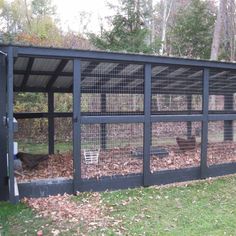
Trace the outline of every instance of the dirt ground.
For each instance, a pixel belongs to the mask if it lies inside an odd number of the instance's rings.
[[[102,176],[125,175],[133,173],[141,173],[143,164],[142,158],[138,158],[131,153],[132,149],[133,148],[128,147],[124,148],[120,148],[104,151],[100,151],[98,164],[86,164],[82,160],[82,178],[99,178]],[[23,170],[20,175],[17,175],[18,182],[22,182],[39,179],[43,179],[60,177],[71,178],[73,177],[73,162],[71,153],[64,154],[50,155],[48,160],[41,162],[37,167],[32,170],[27,169],[23,164]],[[151,156],[151,172],[154,172],[162,170],[178,169],[180,168],[195,167],[200,165],[200,157],[201,149],[199,143],[195,149],[196,150],[181,152],[176,145],[168,146],[163,147],[169,152],[168,156],[161,158],[155,156]],[[236,161],[236,143],[230,142],[223,142],[221,143],[208,144],[208,165],[227,163]]]

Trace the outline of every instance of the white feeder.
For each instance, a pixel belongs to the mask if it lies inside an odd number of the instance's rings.
[[[96,150],[84,150],[84,159],[86,164],[98,164],[98,160],[100,151],[100,149]]]

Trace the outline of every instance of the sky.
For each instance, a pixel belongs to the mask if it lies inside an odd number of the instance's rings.
[[[67,31],[68,29],[82,33],[84,29],[83,29],[82,25],[87,25],[87,30],[90,32],[98,33],[100,30],[101,21],[105,22],[104,19],[105,16],[113,15],[113,11],[107,6],[107,0],[52,0],[52,3],[57,6],[57,11],[58,17],[61,23],[61,26],[64,31]],[[83,11],[86,14],[81,17],[80,16]],[[116,0],[112,0],[112,4],[118,1]]]

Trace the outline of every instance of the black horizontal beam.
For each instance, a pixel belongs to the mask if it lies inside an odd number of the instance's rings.
[[[55,179],[39,180],[22,183],[18,183],[19,193],[20,200],[21,199],[25,197],[30,198],[48,197],[49,196],[61,194],[62,195],[65,193],[69,194],[73,194],[73,180],[71,179],[65,179],[57,178],[59,179],[53,178]]]
[[[86,71],[85,71],[81,73],[82,78],[82,82],[86,77],[97,78],[105,79],[120,78],[134,78],[132,79],[138,78],[144,75],[139,74],[131,75],[124,75],[116,73],[117,74],[111,73],[111,72],[107,74],[103,73],[99,74]],[[51,76],[55,75],[56,72],[54,71],[30,71],[30,75],[41,76]],[[72,77],[74,73],[70,72],[65,72],[61,71],[58,75],[59,76],[68,77]],[[14,74],[17,75],[25,75],[27,71],[25,70],[14,70]],[[128,67],[128,64],[127,65]]]
[[[14,45],[14,49],[19,56],[31,56],[38,57],[59,58],[57,57],[64,58],[78,58],[86,60],[104,60],[112,62],[119,62],[123,61],[131,63],[141,63],[164,64],[170,64],[190,66],[194,66],[204,68],[204,67],[213,68],[232,69],[236,69],[236,64],[232,63],[212,61],[191,59],[179,58],[159,56],[138,54],[120,53],[107,52],[95,51],[91,51],[71,49],[58,49],[37,47],[15,46]]]
[[[55,73],[55,71],[32,71],[31,70],[30,75],[47,76],[53,76]],[[62,72],[64,71],[60,72],[59,76],[70,77],[74,76],[73,75],[73,73],[71,72]],[[24,75],[26,72],[26,70],[16,70],[15,68],[14,73],[16,75]]]
[[[173,122],[196,121],[202,121],[203,119],[203,115],[152,115],[151,118],[151,122]]]
[[[92,94],[94,93],[98,94],[102,93],[111,94],[143,94],[144,90],[143,86],[139,87],[135,87],[131,89],[124,88],[120,89],[116,88],[109,89],[111,88],[95,89],[94,87],[90,88],[83,88],[82,86],[82,93],[88,93]],[[53,88],[49,89],[36,87],[27,87],[23,89],[19,87],[14,87],[14,92],[39,92],[46,93],[50,92],[61,93],[72,93],[72,88]],[[189,90],[177,89],[171,91],[165,90],[152,89],[152,94],[156,94],[177,95],[201,95],[202,93],[198,91]],[[232,90],[228,91],[222,91],[217,90],[213,91],[210,91],[210,95],[219,95],[232,94]],[[236,93],[236,88],[235,91]]]
[[[209,120],[212,121],[228,120],[236,120],[236,114],[209,114],[208,117]]]
[[[148,178],[147,181],[149,185],[157,185],[168,184],[178,182],[182,182],[187,181],[200,179],[200,167],[194,167],[190,168],[186,168],[173,170],[166,170],[155,172],[147,177]]]
[[[143,123],[144,121],[144,115],[132,115],[128,116],[81,116],[81,124],[93,124],[110,123]]]
[[[43,118],[47,118],[49,117],[49,113],[45,112],[23,112],[19,113],[14,113],[14,117],[17,119],[26,119]],[[51,115],[55,118],[63,118],[72,117],[72,112],[55,112]]]
[[[214,177],[221,176],[225,175],[232,174],[236,173],[236,162],[232,162],[230,163],[226,163],[215,165],[209,166],[207,172],[208,177]],[[217,152],[215,155],[217,156]]]
[[[141,87],[137,87],[130,89],[125,88],[123,89],[111,89],[107,88],[101,89],[95,89],[94,87],[90,88],[82,88],[82,93],[88,93],[92,94],[94,93],[98,94],[102,93],[111,94],[143,94],[144,90],[143,86]],[[23,89],[19,87],[14,87],[14,92],[39,92],[46,93],[50,92],[61,93],[72,93],[72,88],[53,88],[49,90],[50,89],[43,88],[27,87]],[[161,90],[155,89],[157,90],[152,90],[152,94],[157,94],[178,95],[201,95],[201,93],[197,91],[187,90],[174,90],[170,91],[166,90]],[[217,95],[232,94],[232,91],[210,91],[210,95]]]
[[[132,188],[139,187],[143,186],[143,176],[140,172],[140,174],[119,175],[111,176],[104,176],[98,179],[96,178],[86,179],[82,179],[79,186],[78,187],[77,191],[82,191],[80,192],[89,191],[99,191],[114,190]]]
[[[30,92],[35,93],[33,92],[40,93],[46,93],[50,92],[61,93],[71,93],[73,92],[69,89],[65,88],[53,88],[49,89],[41,87],[27,87],[23,89],[22,89],[19,87],[14,87],[14,92]]]
[[[190,121],[202,121],[201,111],[160,111],[156,112],[152,112],[151,121],[154,122],[173,122],[177,121],[181,122]],[[115,120],[117,123],[119,118],[122,121],[128,117],[134,118],[131,116],[143,116],[143,112],[128,111],[126,112],[81,112],[81,116],[88,121],[94,117],[98,117],[104,121],[106,116],[108,119],[108,123]],[[209,114],[209,120],[211,121],[234,120],[236,120],[236,111],[211,111]],[[44,112],[21,112],[19,113],[14,113],[14,117],[17,119],[25,119],[44,118],[48,118],[50,113]],[[56,112],[52,114],[54,118],[68,118],[72,117],[72,112]],[[115,116],[117,118],[111,118]],[[138,119],[142,120],[143,118]],[[99,118],[94,118],[97,119]]]

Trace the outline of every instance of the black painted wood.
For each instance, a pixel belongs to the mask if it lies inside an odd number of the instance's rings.
[[[8,120],[7,124],[8,138],[7,140],[8,144],[7,143],[8,150],[7,148],[8,156],[8,164],[9,184],[9,198],[10,202],[14,204],[17,203],[17,199],[15,195],[14,180],[14,155],[13,148],[14,150],[13,143],[14,134],[13,136],[14,129],[13,124],[13,48],[9,46],[8,50],[7,59],[7,111],[8,117],[7,115]]]
[[[168,184],[178,182],[182,182],[187,181],[200,179],[200,168],[198,167],[192,167],[194,168],[189,168],[172,170],[168,170],[156,172],[149,176],[149,180],[150,185],[157,185]]]
[[[101,143],[101,149],[104,150],[106,149],[107,141],[107,132],[106,125],[105,123],[101,123],[100,126],[101,131],[100,135],[101,135],[100,139]],[[106,94],[101,94],[101,112],[106,113]]]
[[[144,177],[143,182],[144,186],[149,186],[150,184],[149,180],[150,172],[150,158],[151,138],[152,134],[151,123],[151,101],[152,97],[151,88],[152,79],[151,77],[152,73],[152,69],[151,64],[146,64],[145,67],[145,78],[144,76],[145,81],[145,85],[144,102],[144,132],[143,139],[144,137],[143,144],[143,154],[144,152],[143,159],[143,175]]]
[[[15,51],[17,52],[18,56],[46,57],[55,58],[78,58],[88,60],[107,60],[111,62],[116,62],[121,63],[119,62],[125,61],[129,63],[152,63],[157,64],[176,65],[193,66],[201,68],[207,67],[208,68],[236,69],[235,63],[221,62],[212,61],[206,60],[201,60],[180,58],[159,56],[151,55],[147,55],[124,53],[119,53],[99,51],[91,51],[85,50],[67,49],[49,48],[22,46],[14,46]]]
[[[50,155],[53,154],[54,154],[54,146],[55,140],[54,142],[55,136],[54,118],[54,93],[50,92],[49,94],[48,92],[48,151]]]
[[[0,201],[7,200],[8,200],[9,196],[8,186],[7,167],[7,131],[5,121],[6,123],[6,96],[7,98],[6,91],[6,60],[5,55],[1,54],[0,55]]]
[[[73,171],[74,169],[73,178],[73,190],[75,194],[77,192],[80,185],[81,179],[81,123],[81,108],[80,110],[81,102],[81,62],[78,58],[73,61],[73,70],[74,74],[73,79]]]
[[[209,118],[208,114],[209,100],[209,69],[205,68],[204,70],[203,77],[203,86],[204,84],[203,91],[203,105],[202,103],[203,111],[202,129],[201,140],[201,157],[200,164],[201,174],[201,178],[205,178],[207,175],[207,153],[208,135],[208,126]]]
[[[62,72],[66,65],[67,65],[68,61],[67,59],[62,59],[54,73],[50,79],[46,87],[47,90],[50,90],[53,86],[53,85],[59,76],[61,72]]]
[[[32,198],[46,197],[54,195],[63,194],[65,193],[69,194],[73,194],[73,180],[61,179],[62,178],[56,179],[57,178],[54,179],[40,180],[23,183],[19,183],[18,185],[20,198],[21,199],[25,197]]]
[[[25,71],[23,80],[21,86],[21,90],[25,89],[30,75],[31,73],[31,71],[34,61],[35,58],[30,57],[28,63],[26,71]]]

